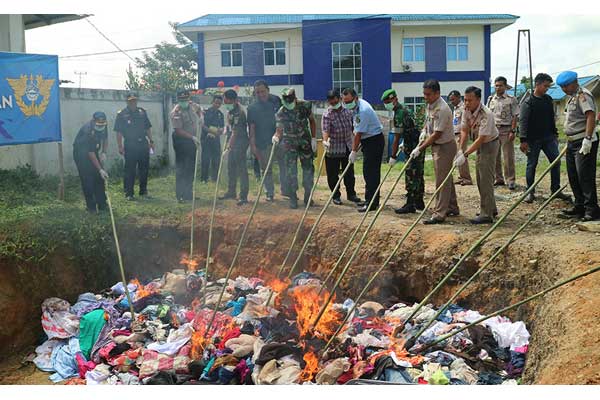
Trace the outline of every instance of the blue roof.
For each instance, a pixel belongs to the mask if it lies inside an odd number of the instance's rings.
[[[559,101],[563,99],[566,95],[559,86],[554,83],[548,90],[547,93],[555,101]],[[597,76],[587,76],[585,77],[579,77],[578,80],[579,85],[582,86]],[[526,88],[524,84],[518,84],[517,87],[517,97],[521,97],[526,91]],[[514,88],[509,90],[508,91],[510,95],[514,94]],[[493,85],[491,89],[491,94],[495,94],[495,89]]]
[[[325,20],[356,19],[367,18],[389,18],[395,21],[442,21],[465,20],[496,20],[516,19],[520,17],[510,14],[209,14],[178,25],[178,27],[196,27],[219,26],[242,25],[271,24],[296,24],[304,21]]]

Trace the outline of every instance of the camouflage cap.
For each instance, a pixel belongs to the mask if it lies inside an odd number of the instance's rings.
[[[381,97],[382,102],[383,101],[389,98],[398,96],[397,95],[396,92],[394,89],[388,89],[384,91]]]
[[[282,95],[282,97],[295,97],[295,89],[290,87],[291,88],[284,88],[281,93]]]

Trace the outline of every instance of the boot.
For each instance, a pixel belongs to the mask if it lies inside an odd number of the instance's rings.
[[[394,212],[397,214],[403,214],[416,213],[416,208],[412,204],[408,204],[408,203],[403,206],[399,208],[394,209]]]
[[[290,195],[289,200],[289,208],[292,209],[297,209],[298,207],[298,199],[296,196]]]

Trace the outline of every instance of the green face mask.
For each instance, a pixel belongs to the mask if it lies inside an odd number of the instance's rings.
[[[283,105],[286,109],[291,110],[293,110],[295,107],[295,102],[290,102],[290,103],[283,101]]]
[[[98,132],[103,132],[105,130],[105,126],[103,125],[94,125],[94,130]]]
[[[341,105],[341,102],[338,102],[336,105],[332,106],[331,107],[336,110],[340,109]]]
[[[393,102],[389,102],[391,103],[384,103],[384,105],[385,109],[389,111],[393,111],[394,110],[394,106]]]
[[[178,102],[178,103],[180,107],[181,108],[185,110],[189,108],[189,102],[185,101],[182,101]]]
[[[234,108],[234,104],[229,104],[225,103],[224,106],[227,111],[232,111]]]
[[[356,101],[352,101],[351,103],[343,103],[343,107],[350,110],[355,108],[356,106]]]

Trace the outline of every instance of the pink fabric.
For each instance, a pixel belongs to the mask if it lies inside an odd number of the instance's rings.
[[[75,358],[77,363],[80,378],[85,378],[85,373],[92,370],[96,367],[96,363],[92,361],[86,361],[84,356],[80,353],[77,353]]]

